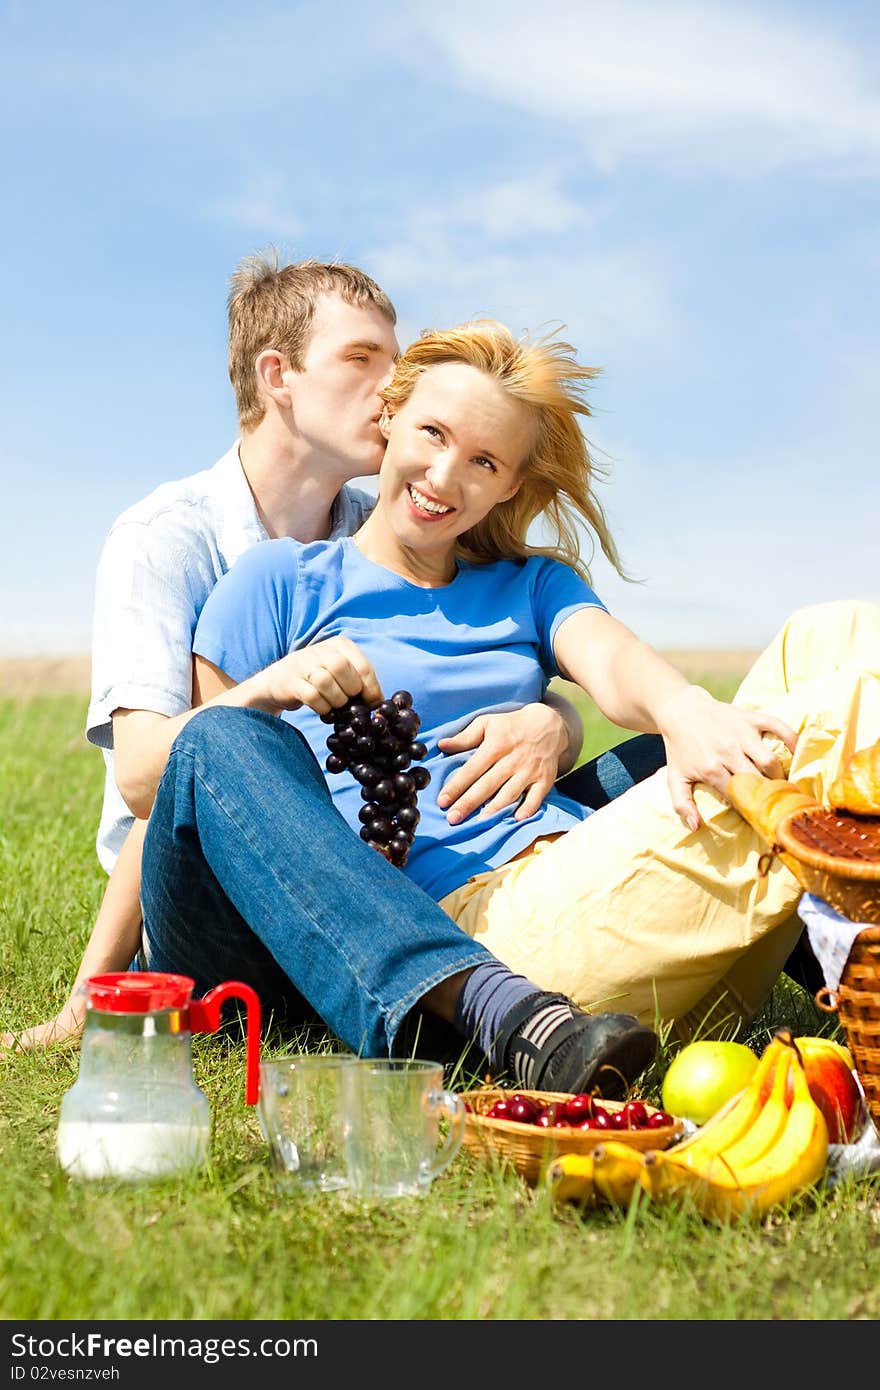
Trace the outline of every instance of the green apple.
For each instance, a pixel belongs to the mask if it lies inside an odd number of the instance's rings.
[[[687,1045],[675,1056],[666,1072],[662,1085],[663,1108],[678,1117],[688,1119],[701,1126],[723,1105],[750,1082],[758,1063],[758,1055],[745,1045],[731,1041],[698,1040]]]

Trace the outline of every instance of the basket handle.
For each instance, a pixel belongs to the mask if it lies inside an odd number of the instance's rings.
[[[779,846],[774,843],[769,850],[760,855],[757,864],[757,874],[762,878],[767,877],[779,852]]]
[[[838,1007],[838,1001],[835,992],[825,985],[815,993],[815,1002],[818,1008],[827,1013],[832,1013],[837,1011]]]

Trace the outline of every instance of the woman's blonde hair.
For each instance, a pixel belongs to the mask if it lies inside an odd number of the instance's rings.
[[[481,522],[459,537],[458,550],[463,558],[479,563],[539,554],[563,560],[589,581],[589,562],[582,557],[579,539],[584,521],[614,569],[627,578],[602,507],[592,488],[595,477],[608,471],[595,465],[577,417],[592,415],[584,394],[601,369],[580,365],[570,344],[549,338],[517,340],[503,324],[489,319],[472,321],[446,331],[426,330],[400,357],[391,383],[381,394],[392,416],[409,398],[420,376],[430,367],[447,363],[467,364],[493,377],[511,396],[533,408],[536,424],[534,443],[522,471],[521,487],[513,497],[496,505]],[[526,534],[539,515],[550,528],[552,543],[546,546],[527,544]]]

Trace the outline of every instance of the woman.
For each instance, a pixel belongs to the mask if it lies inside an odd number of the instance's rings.
[[[801,927],[794,910],[801,890],[782,866],[762,879],[755,870],[763,845],[723,796],[730,774],[745,770],[779,778],[795,750],[794,726],[806,718],[796,695],[776,687],[781,666],[772,648],[732,706],[695,687],[609,614],[585,580],[574,527],[585,521],[613,561],[616,554],[591,487],[592,466],[576,417],[588,413],[583,393],[592,375],[563,343],[518,343],[502,326],[489,322],[424,336],[405,352],[386,395],[382,427],[388,441],[376,509],[352,539],[304,546],[278,540],[245,557],[217,587],[203,611],[194,641],[196,690],[203,701],[239,682],[259,682],[265,709],[295,724],[323,765],[329,712],[357,695],[372,706],[399,686],[412,691],[433,790],[419,798],[420,819],[405,870],[473,938],[511,968],[593,1012],[622,1007],[645,1024],[670,1023],[681,1037],[749,1019],[765,1001]],[[547,680],[557,674],[577,683],[615,724],[664,736],[669,766],[594,815],[553,791],[525,822],[502,810],[450,827],[434,799],[454,763],[440,755],[439,741],[479,713],[537,699]],[[333,803],[354,831],[361,829],[362,791],[351,774],[329,774]],[[554,543],[540,550],[525,541],[530,525],[542,513],[555,531]],[[844,627],[832,617],[829,633],[848,661]],[[778,694],[786,698],[785,717],[759,707]]]

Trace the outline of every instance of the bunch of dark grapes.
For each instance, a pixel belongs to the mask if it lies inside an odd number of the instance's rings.
[[[425,744],[417,740],[421,720],[413,708],[411,693],[401,690],[372,708],[357,698],[321,716],[323,722],[335,726],[327,739],[328,756],[325,765],[327,771],[336,774],[348,770],[360,785],[364,806],[360,809],[361,838],[393,864],[401,868],[405,865],[419,819],[416,795],[430,782],[430,773],[424,767],[411,767],[411,763],[421,761],[428,754]]]

